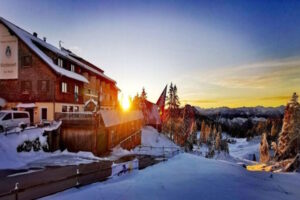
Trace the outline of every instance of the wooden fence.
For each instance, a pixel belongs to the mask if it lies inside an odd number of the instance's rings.
[[[54,167],[48,168],[42,171],[38,171],[33,173],[27,174],[20,176],[16,176],[5,178],[0,180],[0,200],[21,199],[34,199],[49,195],[74,187],[78,187],[84,185],[90,184],[96,182],[105,180],[111,176],[112,166],[112,161],[102,161],[88,164],[83,164],[76,166]]]
[[[49,167],[43,170],[17,176],[7,177],[0,179],[0,200],[35,199],[50,195],[74,187],[78,187],[105,180],[111,177],[113,168],[122,165],[126,162],[136,159],[138,159],[138,169],[140,170],[166,160],[180,153],[182,150],[177,147],[162,147],[144,146],[140,146],[139,150],[141,154],[129,155],[123,157],[114,162],[120,165],[112,165],[112,161],[101,161],[88,164],[84,164],[60,167]],[[154,149],[161,151],[162,155],[142,155],[143,151],[147,151],[145,150]]]

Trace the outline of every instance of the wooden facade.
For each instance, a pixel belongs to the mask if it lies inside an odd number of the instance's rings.
[[[124,120],[117,120],[115,124],[110,125],[105,122],[107,122],[105,113],[98,112],[97,114],[89,113],[80,113],[76,114],[68,113],[56,113],[56,119],[59,119],[63,121],[61,129],[61,140],[63,147],[73,152],[84,151],[88,151],[92,152],[96,155],[101,155],[106,153],[110,151],[115,147],[120,144],[122,148],[127,149],[132,149],[141,144],[141,129],[143,125],[143,119],[142,114],[135,111],[126,113],[121,113],[121,111],[109,111],[104,112],[114,112],[113,114],[117,113]]]
[[[102,109],[115,109],[117,105],[118,91],[115,81],[104,75],[104,71],[91,63],[77,56],[70,51],[63,48],[59,49],[38,38],[37,35],[31,36],[25,31],[0,17],[0,24],[4,25],[10,34],[16,36],[18,41],[18,79],[0,79],[0,97],[4,99],[7,103],[2,109],[10,109],[29,110],[33,123],[37,123],[43,120],[54,120],[54,116],[56,112],[81,112],[85,111],[85,102],[93,98],[97,103],[97,110]],[[44,59],[48,60],[58,67],[63,68],[65,72],[59,73],[52,68]],[[79,79],[74,78],[68,74],[69,72],[81,77],[87,81],[85,82]],[[29,42],[22,37],[22,34],[32,42]],[[29,109],[26,104],[35,105]],[[42,117],[42,110],[47,113]],[[42,57],[40,51],[44,55]]]

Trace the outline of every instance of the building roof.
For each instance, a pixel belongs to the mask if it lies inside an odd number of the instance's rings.
[[[92,72],[106,79],[115,83],[117,83],[112,79],[103,74],[101,69],[97,70],[96,68],[92,67],[89,66],[81,62],[75,58],[77,55],[70,51],[66,51],[65,49],[60,49],[46,42],[24,30],[3,18],[1,16],[0,18],[0,22],[1,22],[5,25],[13,32],[32,50],[44,61],[56,72],[61,75],[64,76],[83,82],[88,83],[89,81],[83,76],[79,74],[65,69],[55,64],[52,59],[45,54],[42,50],[37,47],[35,43],[42,46],[43,47],[76,64],[91,72]]]

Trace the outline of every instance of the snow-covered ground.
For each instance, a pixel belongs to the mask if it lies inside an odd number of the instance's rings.
[[[249,164],[253,163],[253,154],[255,154],[256,160],[257,161],[259,161],[259,148],[261,137],[257,136],[252,139],[248,141],[247,140],[246,138],[233,138],[224,132],[221,134],[223,135],[223,139],[227,138],[228,139],[234,140],[237,142],[233,144],[229,143],[228,145],[229,149],[229,155],[224,153],[218,154],[217,152],[214,158],[220,160],[225,160],[230,162],[239,163]],[[201,146],[197,145],[194,145],[193,149],[193,153],[200,156],[204,156],[208,153],[209,149],[207,145],[203,144]],[[199,141],[201,133],[200,130],[197,134],[197,138]]]
[[[256,160],[259,161],[259,149],[261,137],[259,136],[257,136],[249,141],[248,142],[246,138],[234,138],[235,141],[236,139],[236,143],[234,144],[229,144],[229,147],[230,155],[235,158],[241,160],[239,161],[244,161],[248,162],[253,160],[253,154],[255,154]]]
[[[42,144],[46,142],[46,137],[41,136],[45,129],[39,128],[27,128],[23,132],[5,135],[0,133],[0,169],[10,169],[29,168],[36,167],[53,166],[57,165],[61,166],[73,164],[86,163],[101,159],[95,156],[91,153],[85,152],[72,153],[67,151],[62,152],[58,151],[51,153],[47,153],[42,151],[34,152],[35,151],[18,153],[16,150],[18,145],[27,140],[33,140],[38,137]],[[167,156],[172,152],[180,150],[178,146],[168,139],[165,135],[158,132],[153,127],[147,126],[142,129],[142,139],[141,146],[137,147],[131,151],[125,150],[119,147],[114,148],[112,153],[108,158],[100,158],[104,159],[116,160],[123,156],[133,154],[142,154],[158,156]],[[234,139],[238,142],[234,144],[229,144],[230,155],[219,154],[214,157],[217,159],[238,163],[237,162],[249,163],[255,153],[257,161],[259,158],[259,152],[258,154],[260,138],[258,137],[248,142],[244,139]],[[208,149],[204,144],[199,149],[199,147],[195,145],[194,150],[197,155],[205,156]],[[200,132],[196,137],[200,138]],[[21,131],[16,129],[15,131]]]
[[[273,174],[271,179],[270,173],[262,172],[250,172],[237,165],[212,159],[206,159],[202,157],[185,153],[182,153],[172,158],[167,161],[121,177],[116,177],[108,181],[101,183],[97,183],[77,189],[72,189],[44,198],[45,199],[70,199],[74,200],[81,199],[171,199],[220,199],[224,200],[241,199],[245,200],[262,199],[268,200],[279,199],[289,200],[290,199],[299,199],[300,195],[300,173],[278,174]]]
[[[44,130],[50,130],[58,126],[54,123],[53,127],[42,128],[30,127],[21,132],[21,129],[17,128],[9,132],[8,135],[0,134],[0,169],[19,169],[38,168],[48,166],[59,166],[72,165],[82,163],[89,163],[96,160],[105,159],[116,160],[121,157],[126,155],[133,154],[161,155],[169,151],[173,151],[180,148],[162,134],[158,133],[157,130],[151,127],[144,127],[142,130],[142,143],[141,148],[137,148],[131,151],[125,150],[119,147],[116,147],[108,158],[100,158],[95,156],[89,152],[83,152],[73,153],[66,151],[58,151],[50,153],[44,152],[41,150],[36,152],[32,150],[29,152],[17,152],[17,147],[25,141],[28,140],[32,141],[39,137],[41,144],[46,143],[47,138],[43,134]]]
[[[114,148],[109,158],[113,160],[117,160],[116,159],[125,155],[133,154],[137,154],[152,155],[159,156],[165,154],[163,153],[168,154],[168,152],[177,151],[175,150],[180,150],[180,147],[175,144],[171,141],[163,134],[158,132],[157,130],[150,126],[147,126],[142,129],[142,132],[141,145],[130,151],[126,150],[123,149],[118,146]]]
[[[73,153],[66,151],[58,151],[51,153],[44,152],[41,150],[36,152],[32,150],[29,152],[17,152],[17,147],[25,141],[28,140],[32,141],[39,137],[40,144],[45,144],[47,139],[44,135],[43,137],[44,128],[41,128],[30,127],[21,132],[19,129],[11,130],[9,135],[0,134],[0,169],[26,169],[34,167],[39,167],[59,165],[60,166],[83,163],[89,163],[95,161],[95,159],[99,159],[89,152],[83,152]],[[49,130],[53,127],[48,127],[45,129]],[[20,133],[11,133],[15,131]]]
[[[142,129],[142,145],[145,146],[162,147],[173,147],[178,148],[178,146],[171,141],[163,134],[158,132],[157,130],[150,126],[147,126]]]

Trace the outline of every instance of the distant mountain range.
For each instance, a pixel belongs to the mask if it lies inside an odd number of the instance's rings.
[[[239,117],[242,118],[255,118],[253,117],[260,118],[273,118],[282,117],[284,113],[285,106],[273,107],[268,107],[259,106],[255,107],[249,107],[231,108],[225,107],[215,108],[211,108],[207,109],[198,107],[194,107],[198,115],[201,115],[206,116],[210,118],[230,118],[230,119]]]
[[[201,127],[203,121],[208,124],[212,127],[221,125],[223,131],[234,137],[252,137],[256,135],[260,135],[265,132],[270,135],[272,127],[274,132],[277,137],[281,129],[282,124],[282,120],[285,110],[285,106],[273,107],[266,107],[258,106],[256,107],[250,107],[230,108],[226,107],[214,108],[207,109],[198,107],[194,107],[194,109],[198,127]]]

